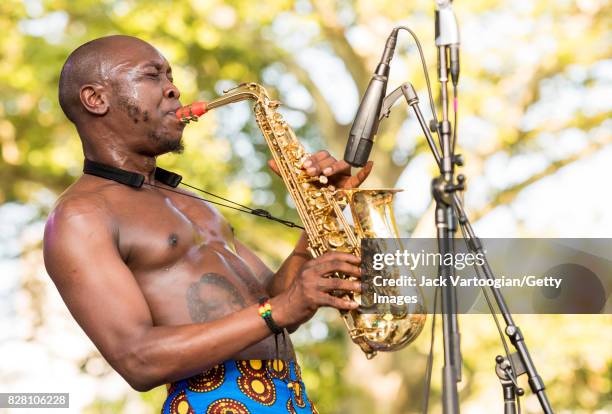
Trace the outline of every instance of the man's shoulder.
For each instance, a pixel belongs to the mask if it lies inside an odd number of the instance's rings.
[[[110,200],[105,196],[104,192],[83,186],[77,181],[59,196],[47,220],[47,228],[52,224],[54,227],[61,226],[77,227],[79,231],[89,228],[111,225],[113,216]]]
[[[74,184],[60,195],[46,222],[43,240],[43,255],[48,274],[57,283],[63,283],[69,280],[68,276],[74,274],[68,271],[91,256],[108,254],[108,249],[116,248],[118,235],[109,200],[103,194],[99,194],[93,191],[85,191]]]

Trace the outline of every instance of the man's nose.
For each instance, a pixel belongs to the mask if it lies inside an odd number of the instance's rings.
[[[168,81],[166,87],[164,91],[164,96],[171,99],[178,99],[180,96],[180,92],[179,90],[172,82]]]

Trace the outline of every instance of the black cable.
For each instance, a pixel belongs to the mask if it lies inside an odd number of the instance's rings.
[[[190,188],[201,192],[212,196],[223,200],[239,206],[245,209],[252,210],[254,209],[236,202],[207,191],[194,186],[187,183],[181,182],[180,184]]]
[[[517,393],[516,395],[516,400],[517,404],[518,414],[521,414],[521,404],[520,397]]]
[[[433,351],[435,339],[436,313],[437,315],[437,300],[440,287],[436,287],[434,293],[433,313],[432,318],[432,323],[430,344],[425,376],[425,384],[423,406],[423,414],[427,414],[429,405],[429,397],[431,385],[432,372],[433,368],[433,362],[434,356]]]
[[[233,204],[240,206],[242,208],[239,208],[201,197],[195,195],[189,194],[173,189],[149,183],[144,183],[144,185],[157,188],[182,195],[211,203],[220,206],[236,210],[242,212],[250,214],[283,224],[284,225],[291,228],[299,228],[303,230],[305,228],[289,220],[282,219],[274,216],[266,210],[262,209],[254,209],[252,208],[222,197],[199,188],[185,183],[180,183],[188,187],[216,197]]]
[[[457,139],[457,132],[458,126],[457,128],[458,116],[457,89],[456,85],[453,85],[453,104],[454,120],[453,125],[452,144],[451,154],[455,154],[455,146]]]
[[[494,321],[503,346],[506,357],[510,364],[514,378],[509,379],[515,383],[518,383],[517,371],[516,371],[507,342],[506,337],[503,332],[492,302],[484,286],[480,287],[487,303],[489,310]],[[474,265],[473,267],[479,279],[485,279],[479,270],[480,266]],[[515,395],[518,407],[518,414],[521,414],[520,397],[516,392]],[[464,225],[460,224],[461,231],[465,242],[466,238],[466,233],[464,229]],[[472,249],[466,241],[466,245],[473,254],[478,252]]]
[[[435,331],[437,307],[437,301],[439,290],[437,286],[434,295],[432,329],[429,354],[427,363],[423,406],[423,414],[427,414],[428,410],[431,385],[431,380],[433,365],[433,350],[435,338]],[[433,95],[425,57],[422,48],[421,44],[416,34],[409,28],[405,26],[398,26],[397,29],[403,29],[410,33],[415,42],[416,43],[425,78],[431,112],[435,125],[437,134],[440,139],[441,133],[439,123],[437,117]]]
[[[436,287],[434,295],[432,326],[429,353],[427,362],[423,405],[423,414],[427,414],[429,405],[429,398],[431,387],[431,379],[432,375],[434,354],[433,353],[433,349],[435,341],[435,331],[437,308],[437,300],[440,288]],[[439,123],[437,117],[433,95],[425,57],[422,48],[421,44],[416,34],[409,28],[405,26],[398,26],[397,29],[402,29],[408,31],[416,43],[425,78],[427,89],[431,113],[434,120],[438,137],[441,137],[441,133]]]
[[[494,313],[493,305],[486,291],[484,286],[482,286],[481,289],[483,293],[498,331],[500,337],[505,351],[506,357],[510,364],[514,378],[509,376],[509,378],[515,385],[518,389],[518,378],[516,374],[517,372],[514,365],[513,361],[510,355],[510,352],[505,335],[504,335],[500,325],[499,320],[495,312]],[[520,396],[515,392],[515,398],[517,402],[518,410],[518,414],[521,414],[520,400]],[[477,275],[480,279],[484,279],[483,278],[478,270],[479,266],[474,266]]]
[[[430,80],[428,73],[426,61],[420,42],[416,34],[409,28],[405,26],[398,26],[397,29],[403,29],[409,32],[413,38],[417,46],[426,82],[429,100],[431,110],[433,119],[435,123],[436,129],[436,133],[440,139],[441,135],[440,126],[437,117],[433,95]]]

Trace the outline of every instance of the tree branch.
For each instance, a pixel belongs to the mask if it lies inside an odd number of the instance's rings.
[[[527,179],[496,193],[486,207],[470,214],[470,219],[475,222],[491,211],[497,206],[503,204],[507,205],[514,201],[520,192],[532,184],[553,174],[569,164],[584,158],[596,152],[612,142],[612,136],[608,136],[605,140],[598,142],[594,142],[582,150],[566,158],[552,162],[549,166],[542,171],[533,175]]]
[[[346,28],[337,21],[337,12],[333,6],[333,2],[318,0],[314,0],[312,3],[325,39],[329,41],[337,55],[345,62],[347,62],[346,66],[358,88],[365,88],[370,76],[370,71],[366,66],[364,59],[357,54],[346,38],[345,34]]]

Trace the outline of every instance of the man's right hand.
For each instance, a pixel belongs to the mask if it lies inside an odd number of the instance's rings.
[[[272,299],[273,316],[278,325],[285,327],[294,327],[308,321],[315,313],[319,307],[326,306],[333,307],[340,310],[352,310],[358,307],[358,303],[331,295],[331,291],[344,291],[361,292],[361,285],[359,281],[331,277],[335,271],[350,276],[361,278],[360,257],[348,253],[338,252],[329,252],[305,263],[300,272],[286,291]]]

